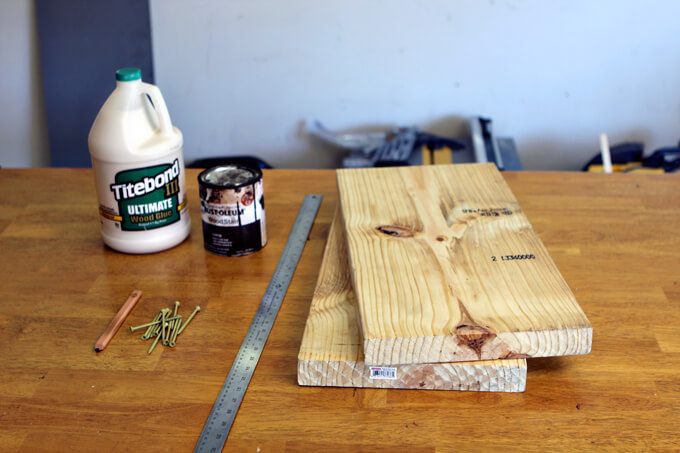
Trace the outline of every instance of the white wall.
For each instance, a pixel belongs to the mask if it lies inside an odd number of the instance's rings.
[[[643,140],[648,150],[676,143],[680,135],[680,40],[678,30],[680,3],[674,0],[638,1],[488,1],[466,0],[362,1],[358,0],[220,1],[151,0],[152,31],[156,80],[166,98],[173,120],[185,133],[185,153],[188,159],[226,154],[255,154],[281,167],[322,167],[335,164],[338,156],[308,141],[300,132],[300,122],[306,118],[319,118],[332,130],[379,125],[418,125],[442,133],[455,133],[460,116],[483,114],[492,118],[498,135],[514,136],[526,169],[579,169],[598,149],[598,133],[609,132],[611,142]]]
[[[0,78],[0,166],[4,168],[11,167],[27,167],[48,166],[50,161],[43,93],[34,5],[32,0],[1,0],[0,5],[0,67],[2,71]]]
[[[152,32],[157,82],[164,93],[174,121],[185,133],[185,152],[188,159],[229,154],[255,154],[280,167],[320,167],[337,165],[340,155],[307,139],[300,131],[301,120],[317,117],[333,129],[369,128],[373,126],[417,125],[441,134],[460,133],[460,117],[478,114],[493,117],[497,133],[515,138],[526,169],[578,169],[598,148],[597,134],[608,131],[612,144],[624,140],[643,140],[649,150],[676,143],[680,135],[680,40],[677,35],[680,3],[674,0],[634,1],[503,1],[499,0],[343,1],[151,0]],[[49,160],[33,0],[1,0],[0,13],[0,167],[44,166]]]

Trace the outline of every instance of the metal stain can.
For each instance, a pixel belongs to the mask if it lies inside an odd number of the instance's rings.
[[[213,253],[224,256],[241,256],[253,253],[263,248],[267,244],[262,173],[259,169],[236,165],[223,165],[204,170],[198,176],[204,243],[205,249]]]

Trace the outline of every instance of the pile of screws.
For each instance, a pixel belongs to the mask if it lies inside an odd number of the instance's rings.
[[[167,308],[161,309],[152,322],[134,327],[130,327],[130,331],[133,332],[140,329],[147,328],[146,332],[141,337],[142,340],[155,339],[146,354],[151,354],[159,341],[164,345],[174,348],[176,344],[177,337],[182,333],[192,319],[200,310],[200,306],[196,306],[193,311],[182,325],[182,316],[177,314],[180,304],[177,300],[174,305],[174,310]]]

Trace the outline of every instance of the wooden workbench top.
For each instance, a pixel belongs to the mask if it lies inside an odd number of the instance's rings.
[[[0,180],[0,451],[145,451],[192,451],[277,263],[304,194],[321,193],[325,198],[291,285],[226,444],[225,451],[462,451],[509,448],[527,451],[590,449],[624,451],[680,449],[680,177],[670,175],[555,173],[508,173],[504,176],[595,329],[591,355],[529,360],[526,393],[511,394],[372,389],[298,387],[296,379],[297,355],[337,197],[334,172],[327,170],[266,170],[264,177],[269,244],[257,254],[239,258],[218,257],[204,251],[195,170],[187,172],[192,231],[189,239],[174,249],[153,255],[130,256],[107,249],[101,242],[92,170],[54,169],[0,170]],[[196,304],[203,308],[172,349],[159,346],[149,357],[147,347],[128,327],[150,321],[159,309],[179,300],[186,315]],[[97,354],[92,346],[133,288],[143,290],[143,297],[106,350]]]

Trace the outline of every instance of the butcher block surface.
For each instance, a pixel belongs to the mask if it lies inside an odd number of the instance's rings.
[[[268,242],[264,249],[247,257],[225,258],[204,251],[196,170],[186,171],[192,229],[190,239],[166,252],[143,256],[124,255],[106,248],[101,241],[93,172],[88,169],[0,169],[0,175],[0,452],[183,452],[192,451],[273,274],[305,193],[323,194],[324,199],[291,284],[225,444],[225,451],[268,452],[342,452],[405,451],[423,453],[458,451],[671,451],[680,449],[680,275],[680,176],[667,175],[519,172],[502,175],[594,328],[592,351],[587,355],[527,359],[527,384],[524,393],[503,393],[299,386],[297,378],[298,355],[338,197],[334,170],[264,170]],[[159,347],[147,356],[148,343],[126,329],[151,321],[160,308],[169,307],[178,299],[185,315],[199,304],[202,309],[179,338],[175,348]],[[134,288],[144,294],[106,350],[96,354],[93,345]]]

